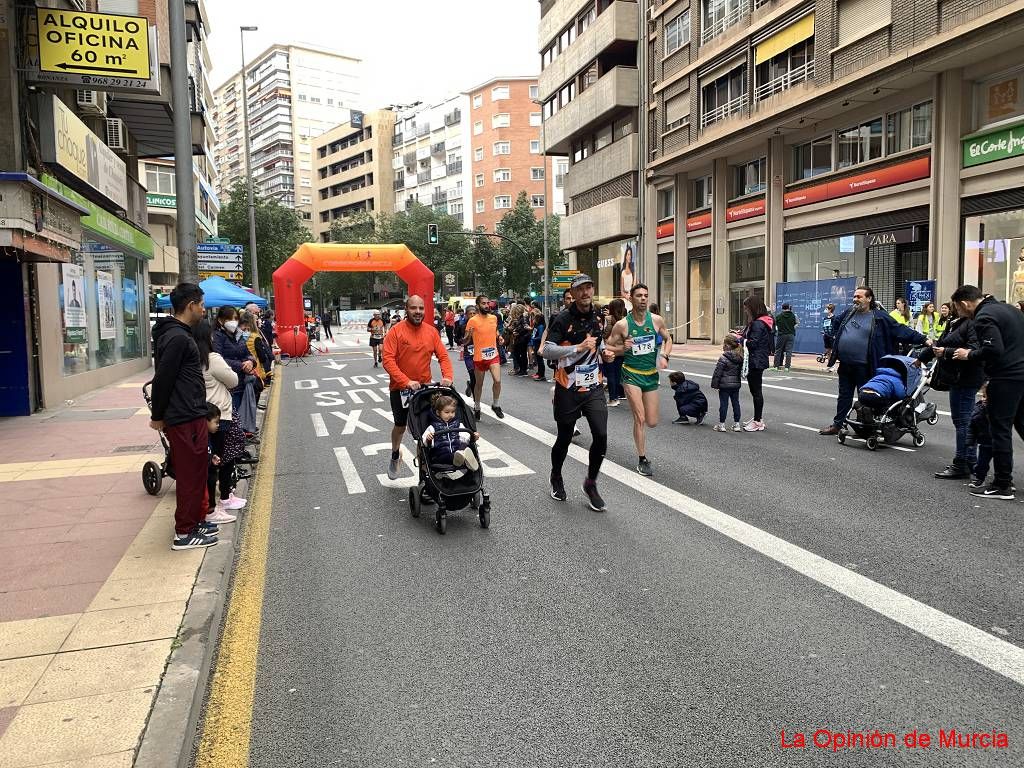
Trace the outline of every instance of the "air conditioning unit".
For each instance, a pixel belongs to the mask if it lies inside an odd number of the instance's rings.
[[[123,119],[119,118],[106,118],[106,143],[111,149],[121,152],[127,152],[127,133]]]
[[[77,106],[82,113],[97,116],[104,116],[106,112],[107,93],[94,90],[80,90],[76,92],[76,102]]]

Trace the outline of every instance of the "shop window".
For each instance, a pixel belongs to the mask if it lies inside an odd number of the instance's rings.
[[[665,57],[673,53],[689,42],[690,34],[690,24],[689,9],[687,9],[667,23],[664,28],[665,50]]]
[[[887,115],[887,153],[891,154],[931,143],[932,131],[932,102],[928,101],[900,111]]]
[[[793,176],[794,180],[806,179],[832,171],[832,136],[828,135],[804,144],[793,146]]]
[[[1012,210],[966,217],[964,229],[965,233],[963,283],[975,285],[998,299],[1015,303],[1024,300],[1024,209]]]
[[[766,179],[767,165],[766,158],[760,158],[738,166],[734,167],[734,191],[736,197],[763,192],[767,187]]]
[[[752,295],[764,300],[765,259],[764,236],[757,237],[743,238],[729,242],[730,317],[730,327],[741,327],[746,322],[742,307],[743,300],[748,296]]]
[[[882,157],[883,151],[882,135],[883,131],[883,122],[881,117],[838,132],[837,137],[837,159],[836,166],[837,170]]]
[[[710,255],[700,257],[690,257],[688,261],[689,270],[688,279],[688,322],[688,337],[695,339],[710,339],[714,311],[712,304],[712,263]]]
[[[675,217],[675,186],[671,186],[657,190],[657,202],[658,220],[661,221]]]
[[[856,276],[861,277],[866,276],[865,235],[857,234],[796,243],[786,244],[784,273],[786,282],[817,280]]]
[[[713,177],[710,175],[694,179],[693,186],[693,197],[691,210],[697,210],[711,207],[713,198]]]

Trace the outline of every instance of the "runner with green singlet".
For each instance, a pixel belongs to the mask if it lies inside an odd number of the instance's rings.
[[[631,312],[616,324],[605,343],[604,357],[608,362],[620,353],[626,357],[622,368],[622,384],[633,415],[633,435],[638,455],[637,472],[645,476],[653,475],[651,464],[645,455],[646,429],[656,427],[658,423],[659,403],[658,389],[660,376],[659,371],[667,367],[672,345],[671,337],[662,317],[648,312],[649,292],[646,285],[638,282],[630,290]]]

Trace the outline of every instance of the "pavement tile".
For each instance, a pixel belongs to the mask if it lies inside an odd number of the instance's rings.
[[[144,520],[140,518],[129,518],[124,520],[99,522],[82,522],[70,527],[62,540],[70,542],[81,542],[93,540],[116,540],[133,539],[143,527]]]
[[[144,727],[155,691],[155,686],[76,699],[21,706],[0,741],[0,768],[26,768],[64,761],[78,766],[85,759],[133,750]]]
[[[0,584],[17,587],[16,591],[105,581],[114,569],[121,557],[116,551],[95,557],[81,558],[76,561],[61,561],[23,567],[9,567],[5,565],[0,568]]]
[[[41,655],[0,661],[0,709],[21,705],[43,675],[52,659],[53,655]]]
[[[112,754],[102,755],[86,759],[55,763],[49,763],[39,768],[131,768],[134,761],[134,750]]]
[[[171,648],[170,640],[164,639],[155,641],[61,653],[54,656],[29,693],[19,704],[30,704],[76,698],[159,685]]]
[[[152,514],[155,501],[152,497],[147,497],[149,501],[148,506],[139,505],[135,506],[120,504],[103,504],[89,509],[77,522],[82,525],[96,523],[138,520],[148,519]]]
[[[69,524],[65,523],[58,525],[37,527],[20,530],[17,537],[9,537],[0,541],[0,559],[6,559],[7,555],[6,550],[33,546],[38,544],[65,541],[68,531],[73,527]]]
[[[173,530],[169,525],[164,543],[153,542],[151,548],[143,552],[134,549],[119,562],[110,575],[110,579],[132,579],[160,574],[165,576],[178,575],[195,575],[203,559],[203,550],[177,551],[169,549],[173,535]]]
[[[0,514],[0,530],[11,531],[18,531],[52,527],[61,525],[69,527],[79,521],[84,513],[83,509],[55,510],[27,510],[15,513]],[[0,509],[12,506],[0,499]]]
[[[187,601],[191,595],[195,581],[195,574],[184,574],[152,576],[128,579],[109,579],[100,589],[91,602],[86,610],[96,611],[122,607],[177,601]]]
[[[0,659],[7,659],[54,653],[60,648],[81,616],[80,612],[66,615],[0,623]]]
[[[19,590],[0,593],[0,622],[40,618],[84,612],[103,585],[102,579],[90,582],[64,585],[43,588]]]
[[[2,737],[11,721],[12,721],[19,708],[17,707],[8,707],[4,708],[0,708],[0,739]]]
[[[61,647],[61,651],[68,651],[119,645],[175,637],[185,609],[186,601],[167,602],[89,612],[83,614]]]

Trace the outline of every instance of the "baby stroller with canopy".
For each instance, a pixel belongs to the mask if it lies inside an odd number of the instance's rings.
[[[169,443],[164,433],[161,429],[158,433],[164,453],[164,460],[160,463],[150,460],[143,465],[142,472],[142,479],[145,490],[151,495],[157,495],[161,490],[163,478],[168,476],[173,480],[175,476],[172,463]],[[152,400],[151,393],[152,381],[147,381],[142,388],[143,396],[148,408],[152,413]]]
[[[875,451],[880,444],[895,444],[905,434],[912,433],[914,446],[921,447],[925,442],[925,434],[918,429],[922,420],[933,426],[938,420],[936,405],[926,400],[934,364],[918,367],[914,356],[888,355],[881,358],[874,377],[861,387],[858,396],[838,433],[838,441],[843,444],[851,433],[864,440],[869,450]]]
[[[416,443],[416,463],[419,469],[418,484],[409,489],[408,498],[412,517],[419,518],[423,504],[436,504],[435,527],[440,534],[446,533],[447,513],[469,507],[477,510],[481,527],[488,528],[490,523],[491,503],[483,483],[483,470],[476,443],[470,439],[476,428],[472,412],[453,387],[430,384],[411,392],[409,401],[408,428]],[[431,425],[432,413],[431,397],[439,393],[451,396],[456,402],[456,412],[460,426],[451,430],[436,430],[433,439],[437,441],[443,434],[455,431],[464,435],[470,449],[476,457],[478,466],[476,470],[468,469],[458,477],[452,477],[456,466],[432,462],[429,447],[424,445],[422,439],[425,430]]]

